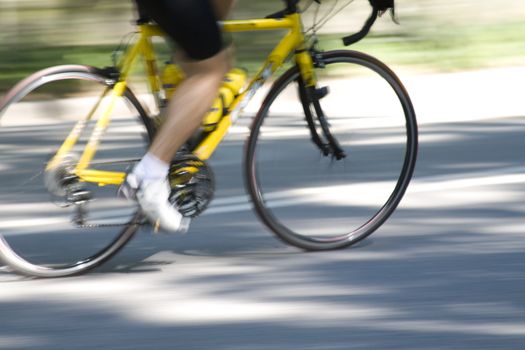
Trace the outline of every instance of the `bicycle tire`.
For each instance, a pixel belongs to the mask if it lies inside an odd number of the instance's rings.
[[[298,67],[294,66],[280,76],[270,89],[252,123],[250,135],[246,142],[244,155],[245,167],[245,184],[259,218],[280,239],[286,243],[303,249],[313,251],[339,249],[353,245],[371,234],[381,226],[395,210],[404,195],[413,173],[417,155],[418,135],[416,117],[409,95],[399,79],[385,64],[370,56],[359,52],[347,50],[337,50],[317,54],[314,58],[317,76],[327,77],[328,89],[316,91],[321,95],[319,101],[322,106],[333,84],[338,88],[335,96],[344,96],[343,108],[332,107],[333,113],[342,115],[331,118],[327,115],[327,122],[323,126],[318,122],[305,122],[289,117],[278,109],[298,111],[304,109],[299,115],[306,116],[307,111],[317,113],[312,106],[305,106],[305,102],[288,92],[291,86],[296,91],[301,80]],[[346,130],[342,125],[345,121],[356,124],[363,123],[361,128],[347,128],[355,134],[347,140],[336,137],[348,158],[338,160],[337,153],[325,151],[332,146],[327,142],[323,145],[316,145],[316,135],[324,135],[323,127],[328,128],[327,133]],[[370,118],[366,116],[349,118],[344,115],[355,109],[357,114],[359,107],[351,108],[350,100],[362,108],[361,113],[371,108],[379,108],[383,97],[395,108],[396,122],[386,116]],[[345,191],[366,194],[367,183],[374,189],[374,208],[369,204],[359,204],[359,198],[354,199],[339,191]],[[336,74],[350,74],[363,84],[344,88],[346,80],[334,79],[328,72],[332,66],[337,67]],[[350,175],[345,172],[348,164],[356,167],[370,163],[370,169],[361,174]],[[395,170],[377,170],[373,168],[390,162],[388,157],[395,155],[399,161]],[[371,85],[370,92],[374,93],[369,102],[351,97],[366,93],[361,85]],[[332,163],[315,173],[315,153],[321,154],[320,163],[326,159]],[[341,166],[343,174],[329,178],[323,174]],[[388,179],[389,189],[381,190],[381,199],[376,199],[380,187],[386,184],[386,173],[393,178]],[[395,154],[381,144],[386,142],[391,142],[397,150]],[[299,153],[309,148],[313,155],[305,154],[304,161],[299,158]],[[299,180],[310,171],[314,172],[313,179]],[[327,198],[317,207],[313,208],[315,201],[323,196]],[[288,181],[294,171],[298,172],[289,183],[279,187],[279,183]],[[396,136],[404,141],[398,142],[388,141],[388,137]],[[296,146],[302,137],[305,136],[304,146]],[[384,127],[379,123],[385,121],[393,126]],[[337,223],[343,227],[340,232],[334,227]],[[334,213],[341,213],[342,218],[336,218]],[[358,204],[342,204],[353,200]],[[272,107],[281,105],[274,113]],[[382,88],[375,91],[375,83]],[[286,152],[292,152],[291,156],[285,157]],[[316,217],[326,213],[326,218]],[[349,185],[341,180],[348,179]],[[346,65],[353,67],[346,71]],[[335,208],[341,201],[341,208]],[[364,218],[358,216],[362,212]]]
[[[14,228],[5,222],[0,232],[0,259],[14,271],[25,275],[37,277],[61,277],[81,274],[98,266],[116,254],[134,235],[138,229],[143,214],[135,208],[128,208],[126,203],[119,210],[126,212],[127,218],[118,234],[113,237],[101,231],[104,225],[99,226],[96,234],[88,228],[79,227],[78,231],[84,230],[89,231],[89,239],[85,242],[76,241],[77,236],[71,236],[69,230],[76,233],[75,227],[70,228],[61,222],[62,216],[56,219],[60,221],[60,231],[50,232],[48,238],[57,238],[50,242],[45,240],[43,233],[24,232],[23,228]],[[57,101],[45,94],[54,94],[56,89],[68,90],[68,98],[61,99],[70,103],[76,109],[80,109],[84,104],[89,105],[92,99],[86,97],[81,99],[67,89],[98,89],[105,90],[112,87],[116,79],[108,71],[88,66],[74,65],[52,67],[35,73],[13,87],[0,102],[0,131],[7,127],[6,135],[14,134],[29,135],[28,143],[39,142],[36,147],[22,146],[21,153],[42,153],[55,133],[54,128],[63,123],[70,123],[69,119],[59,119],[65,116],[69,117],[77,112],[64,111]],[[128,108],[133,118],[138,117],[137,122],[124,119],[116,121],[124,131],[118,130],[117,137],[143,141],[146,148],[154,132],[154,127],[141,104],[131,90],[126,88],[123,98],[122,107]],[[34,179],[30,178],[28,183],[21,182],[21,192],[10,193],[10,189],[1,190],[0,198],[23,198],[13,207],[28,208],[42,207],[44,201],[33,205],[31,196],[41,198],[45,195],[26,193],[41,188],[41,174],[37,172]],[[51,253],[55,251],[54,244],[59,252],[74,255],[78,250],[84,254],[84,250],[93,249],[94,253],[90,252],[80,258],[72,256],[70,261],[60,261],[44,262],[45,259],[53,260],[62,258],[48,257],[38,249],[50,248]],[[11,160],[13,173],[31,172],[17,169],[36,162],[31,159],[21,165]],[[36,116],[42,107],[50,109],[42,122],[37,122]],[[30,112],[23,115],[28,121],[10,121],[26,110]],[[14,154],[19,151],[4,137],[0,145],[12,146]],[[59,213],[61,209],[49,204],[50,211]],[[21,221],[37,222],[32,227],[39,224],[32,216]],[[107,206],[106,212],[118,211],[113,207]],[[66,247],[62,240],[71,241],[71,247]],[[51,223],[49,231],[59,224]],[[100,238],[100,242],[90,242],[96,238]],[[10,235],[4,231],[8,230],[15,232]],[[42,227],[35,227],[36,231],[42,231]],[[27,129],[32,131],[28,134],[23,131]],[[46,167],[38,164],[37,169]],[[14,213],[22,218],[22,213]],[[37,107],[29,108],[33,103]]]

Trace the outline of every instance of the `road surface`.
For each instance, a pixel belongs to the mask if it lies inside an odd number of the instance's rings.
[[[525,107],[506,101],[516,90],[509,84],[509,94],[498,93],[498,81],[482,74],[501,78],[507,71],[489,71],[480,73],[408,78],[408,84],[421,120],[420,154],[414,179],[399,209],[375,234],[351,249],[319,253],[306,253],[285,245],[273,237],[246,205],[231,206],[227,198],[243,198],[241,159],[242,144],[234,137],[228,139],[212,161],[218,183],[217,200],[207,213],[194,223],[189,234],[182,236],[155,236],[143,231],[113,259],[95,271],[79,277],[50,280],[33,280],[17,276],[4,269],[0,274],[0,349],[201,349],[231,350],[308,349],[331,350],[342,349],[523,349],[525,345],[525,164]],[[453,82],[448,89],[442,89],[446,81]],[[517,70],[522,82],[525,75],[523,70]]]

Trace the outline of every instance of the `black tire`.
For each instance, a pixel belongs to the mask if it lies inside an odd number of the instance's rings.
[[[16,272],[30,276],[45,277],[60,277],[80,274],[100,265],[119,251],[133,236],[138,229],[141,218],[135,204],[116,199],[116,186],[101,187],[91,184],[81,185],[97,200],[88,202],[91,207],[86,225],[81,226],[70,223],[75,206],[67,205],[61,190],[55,188],[52,180],[62,175],[50,176],[45,169],[46,164],[62,143],[76,121],[85,117],[96,102],[106,100],[100,98],[115,81],[108,71],[86,66],[70,65],[54,67],[37,72],[19,83],[0,101],[0,147],[6,151],[0,153],[0,164],[4,165],[0,181],[0,205],[9,208],[8,213],[0,214],[0,258]],[[131,91],[127,89],[115,108],[113,121],[108,128],[97,153],[98,169],[125,171],[143,155],[154,129],[144,109]],[[95,121],[89,121],[84,135],[89,135]],[[81,139],[79,143],[85,144],[85,139]]]
[[[283,74],[273,85],[251,125],[251,132],[245,147],[245,174],[247,188],[259,218],[284,242],[306,250],[327,250],[347,247],[367,237],[380,227],[395,210],[403,196],[414,171],[418,142],[416,117],[408,93],[394,73],[384,64],[372,57],[356,51],[327,51],[318,56],[315,72],[319,79],[318,88],[328,86],[328,94],[318,100],[327,117],[325,127],[332,134],[346,156],[338,161],[339,153],[325,150],[330,146],[318,146],[311,140],[315,138],[304,118],[293,118],[290,113],[305,116],[308,111],[316,111],[313,105],[304,109],[306,103],[294,91],[298,91],[301,80],[298,68],[293,67]],[[326,135],[318,121],[314,123],[315,134]],[[322,96],[327,91],[319,88],[317,95]]]

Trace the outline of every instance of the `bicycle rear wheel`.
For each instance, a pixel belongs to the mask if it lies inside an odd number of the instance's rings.
[[[23,274],[42,277],[59,277],[82,273],[99,265],[108,259],[127,243],[139,227],[138,223],[141,217],[135,204],[116,198],[116,187],[81,182],[70,175],[98,118],[109,101],[110,89],[115,80],[106,71],[86,66],[58,66],[35,73],[15,86],[0,103],[0,208],[0,258],[16,271]],[[131,91],[127,89],[124,96],[118,100],[112,114],[112,121],[105,133],[91,167],[98,170],[127,171],[146,151],[153,130],[145,111]],[[46,170],[46,166],[79,120],[86,120],[93,110],[92,118],[87,121],[76,146],[53,170]],[[87,205],[79,205],[83,200],[87,200]],[[73,196],[83,196],[81,200]]]
[[[246,184],[257,213],[264,223],[284,242],[308,250],[323,250],[347,247],[370,235],[392,214],[403,196],[413,173],[417,150],[417,125],[414,111],[408,94],[399,80],[388,67],[370,56],[355,51],[332,51],[317,55],[315,73],[318,79],[317,90],[306,88],[302,82],[298,68],[292,67],[276,81],[263,103],[251,127],[251,133],[245,148]]]

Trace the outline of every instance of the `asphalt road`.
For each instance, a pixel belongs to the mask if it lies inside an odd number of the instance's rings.
[[[93,272],[78,277],[50,280],[33,280],[17,276],[4,269],[0,274],[0,316],[0,348],[7,349],[245,349],[250,350],[279,349],[522,349],[525,345],[525,185],[525,137],[525,115],[510,115],[463,121],[422,122],[419,161],[414,179],[400,207],[378,231],[357,246],[344,250],[319,253],[306,253],[282,244],[261,224],[247,206],[226,207],[227,198],[242,198],[241,143],[234,138],[228,139],[212,161],[218,184],[216,205],[194,223],[186,236],[153,236],[147,231],[142,232],[113,259]]]

